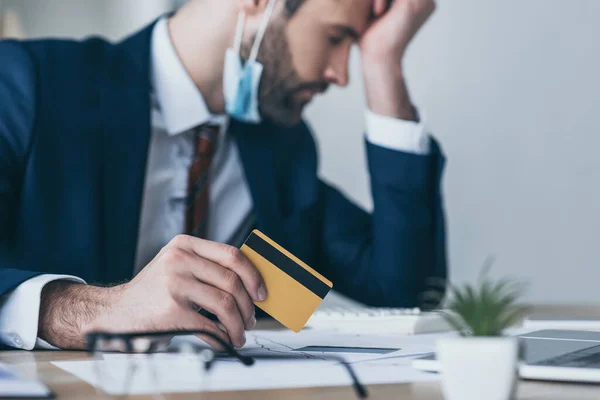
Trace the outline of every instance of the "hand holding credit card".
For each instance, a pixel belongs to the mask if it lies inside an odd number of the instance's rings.
[[[242,253],[252,262],[262,275],[267,288],[268,298],[262,302],[254,302],[257,306],[288,328],[295,332],[299,332],[334,285],[327,279],[258,230],[254,230],[241,248]]]

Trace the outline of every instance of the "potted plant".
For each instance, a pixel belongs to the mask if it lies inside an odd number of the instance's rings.
[[[509,400],[514,398],[518,376],[518,364],[521,352],[519,338],[505,336],[505,330],[519,323],[530,308],[519,302],[525,287],[519,282],[511,279],[493,280],[488,277],[488,267],[484,269],[476,285],[467,284],[461,287],[450,284],[446,285],[448,297],[443,310],[438,310],[447,322],[461,334],[457,337],[440,340],[437,346],[437,354],[442,375],[442,389],[446,400]]]

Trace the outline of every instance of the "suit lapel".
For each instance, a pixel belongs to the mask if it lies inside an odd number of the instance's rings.
[[[135,261],[142,199],[151,130],[150,77],[150,46],[153,24],[116,46],[109,56],[108,65],[109,81],[104,84],[102,93],[104,122],[103,152],[105,161],[103,171],[104,192],[102,217],[105,265],[104,282],[121,282],[131,277]]]
[[[276,170],[273,127],[268,124],[253,125],[245,124],[232,120],[230,130],[237,143],[246,178],[251,192],[259,229],[284,247],[287,245],[287,239],[284,231],[277,184],[275,175]]]
[[[124,90],[119,93],[120,101],[107,104],[107,114],[112,117],[107,123],[104,140],[105,161],[104,166],[104,214],[105,262],[107,274],[106,282],[120,282],[131,277],[135,261],[139,225],[150,133],[150,120],[149,105],[140,99],[149,98],[149,93],[142,91]]]

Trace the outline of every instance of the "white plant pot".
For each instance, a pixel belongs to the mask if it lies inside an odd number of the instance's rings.
[[[440,340],[437,346],[437,356],[439,360],[442,377],[442,389],[446,400],[514,400],[517,382],[519,351],[519,342],[517,338],[500,337],[494,338],[484,338],[468,337],[466,338],[451,338]]]

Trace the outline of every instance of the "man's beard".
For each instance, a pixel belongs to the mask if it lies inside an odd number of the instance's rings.
[[[303,110],[308,102],[299,100],[295,97],[301,89],[312,89],[318,91],[326,91],[328,84],[321,82],[303,82],[294,67],[292,58],[285,32],[286,18],[278,18],[273,20],[268,27],[259,51],[258,60],[264,67],[259,90],[259,110],[262,117],[278,125],[287,126],[292,126],[300,122]],[[252,43],[245,43],[242,47],[242,57],[244,61],[248,59]]]

